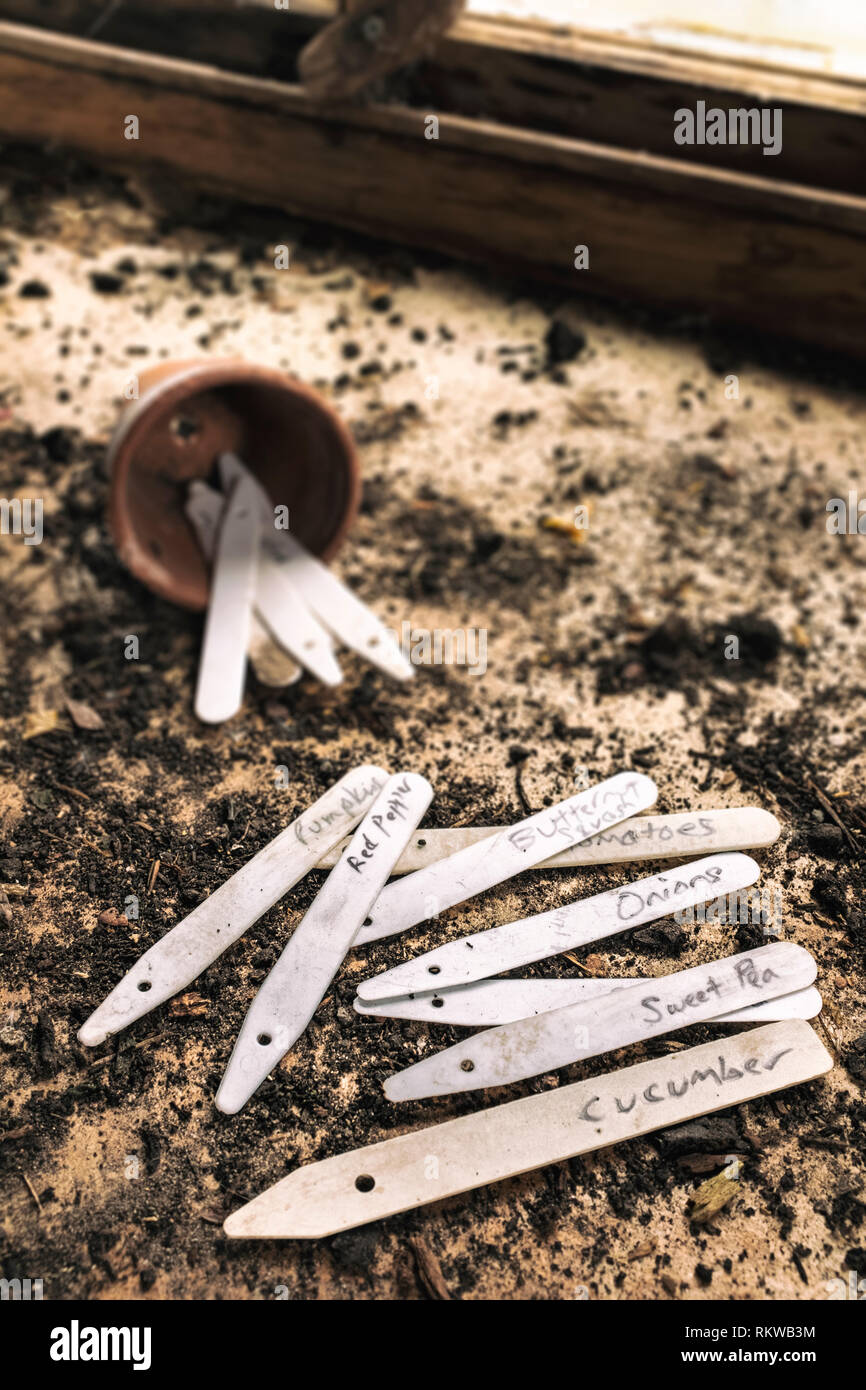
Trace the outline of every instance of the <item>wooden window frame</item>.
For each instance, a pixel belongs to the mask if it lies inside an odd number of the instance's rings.
[[[587,292],[726,320],[863,357],[866,292],[866,85],[850,78],[814,75],[768,63],[741,62],[528,22],[464,14],[433,55],[390,83],[386,100],[340,105],[317,105],[293,79],[298,48],[327,18],[322,0],[312,0],[316,15],[214,0],[128,0],[95,38],[81,37],[106,10],[102,0],[0,0],[0,141],[61,143],[113,169],[163,172],[198,187],[411,245],[426,247]],[[774,158],[748,146],[676,147],[672,137],[674,111],[700,99],[719,106],[782,106],[784,115],[784,151]],[[138,114],[145,134],[137,144],[123,140],[122,117]],[[573,246],[590,246],[590,271],[574,269]],[[423,139],[427,114],[440,117],[439,141]]]

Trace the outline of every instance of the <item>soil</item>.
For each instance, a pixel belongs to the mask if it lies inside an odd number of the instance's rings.
[[[866,403],[842,368],[691,324],[650,320],[289,221],[281,215],[174,197],[47,156],[6,151],[1,206],[0,493],[44,500],[44,542],[0,537],[4,617],[0,651],[0,1253],[4,1277],[43,1278],[46,1298],[822,1299],[864,1261],[866,1013],[864,1006],[866,763],[863,747],[865,538],[827,533],[825,504],[859,486]],[[219,1115],[212,1099],[248,1003],[323,880],[313,873],[186,992],[95,1052],[77,1044],[76,1029],[135,959],[350,766],[370,760],[427,774],[437,791],[426,825],[504,824],[629,765],[651,773],[660,787],[658,811],[761,804],[781,819],[781,840],[756,857],[784,900],[783,933],[816,955],[825,1010],[816,1025],[837,1063],[824,1080],[320,1242],[229,1243],[222,1218],[298,1164],[687,1044],[682,1034],[499,1092],[392,1107],[381,1093],[385,1076],[462,1035],[456,1029],[359,1018],[350,1007],[356,980],[433,944],[621,883],[628,868],[529,873],[407,934],[349,957],[305,1036],[238,1117]],[[209,354],[246,356],[295,373],[333,401],[356,434],[366,479],[363,511],[336,568],[393,627],[487,630],[487,670],[425,667],[407,690],[346,654],[344,684],[328,691],[309,679],[278,693],[250,680],[243,713],[218,729],[198,725],[191,710],[202,619],[157,600],[122,568],[106,531],[105,449],[128,381],[144,363]],[[666,925],[535,967],[537,973],[661,974],[761,942],[757,925]],[[690,1194],[734,1154],[742,1166],[736,1197],[706,1226],[689,1223]],[[274,270],[274,247],[290,245],[291,271]],[[569,531],[577,507],[587,507],[588,529]],[[699,1043],[726,1031],[704,1026],[687,1035]]]

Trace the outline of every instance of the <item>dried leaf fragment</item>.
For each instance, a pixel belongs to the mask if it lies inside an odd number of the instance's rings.
[[[627,1258],[629,1263],[645,1257],[651,1254],[656,1250],[657,1246],[655,1240],[650,1240],[643,1243],[630,1252]]]
[[[545,516],[542,520],[542,526],[546,529],[558,532],[567,536],[577,546],[584,545],[588,537],[588,528],[584,526],[579,526],[573,521],[568,520],[553,516]]]
[[[118,928],[128,926],[129,922],[127,917],[112,907],[103,911],[98,915],[97,922],[101,925],[110,928]]]
[[[105,725],[99,714],[86,704],[66,697],[65,702],[66,708],[75,726],[79,729],[89,731],[101,730]]]
[[[55,730],[59,723],[59,714],[57,710],[51,709],[31,711],[27,716],[22,737],[27,740]]]
[[[224,1209],[212,1207],[200,1210],[198,1214],[201,1220],[210,1224],[221,1226],[224,1223],[227,1213]],[[153,1220],[157,1220],[154,1216]]]
[[[438,1260],[428,1244],[422,1236],[412,1236],[409,1243],[415,1257],[419,1279],[429,1297],[439,1301],[450,1301],[451,1297],[449,1292]]]
[[[192,991],[178,996],[172,1000],[169,1006],[169,1012],[172,1017],[195,1017],[203,1015],[207,1012],[208,1001],[198,993]]]
[[[729,1177],[726,1172],[721,1172],[703,1182],[696,1190],[690,1200],[691,1207],[690,1220],[696,1224],[705,1224],[723,1210],[737,1192],[739,1184],[738,1179]]]

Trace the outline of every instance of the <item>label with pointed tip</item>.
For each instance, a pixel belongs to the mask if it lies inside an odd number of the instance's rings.
[[[282,832],[144,954],[83,1025],[77,1037],[86,1046],[96,1046],[186,987],[315,866],[327,846],[340,840],[347,829],[357,824],[372,804],[389,776],[376,765],[364,765],[350,771]]]
[[[226,1113],[236,1113],[254,1093],[308,1025],[393,866],[432,801],[433,789],[427,780],[415,773],[399,773],[389,779],[356,831],[345,854],[330,875],[262,985],[247,1014],[216,1097],[216,1107]]]
[[[356,946],[403,931],[545,860],[553,852],[588,838],[650,806],[657,799],[657,787],[651,779],[637,772],[623,772],[544,810],[499,833],[467,847],[441,861],[385,887],[371,913],[371,922],[358,933]]]
[[[372,1001],[355,998],[354,1010],[362,1016],[388,1017],[465,1027],[494,1027],[526,1018],[571,1004],[599,998],[615,989],[645,986],[651,981],[623,978],[527,979],[488,979],[446,989]],[[717,1023],[767,1022],[790,1018],[811,1018],[820,1013],[822,1006],[821,994],[813,987],[717,1016],[710,1021]]]
[[[678,869],[669,870],[534,916],[463,937],[360,983],[357,992],[362,999],[383,998],[466,983],[522,966],[655,921],[675,911],[741,891],[755,883],[761,874],[758,864],[748,855],[738,853],[707,856]]]
[[[402,653],[392,634],[367,606],[360,600],[320,561],[306,550],[290,531],[275,529],[273,508],[270,499],[260,484],[256,483],[264,529],[263,541],[267,554],[315,617],[339,640],[395,679],[406,680],[414,677],[414,669]],[[252,477],[246,466],[236,455],[226,454],[220,457],[220,471],[224,480],[229,481],[240,476]]]
[[[282,1239],[321,1238],[717,1111],[820,1077],[832,1069],[832,1058],[807,1021],[795,1020],[773,1024],[497,1106],[300,1167],[228,1217],[223,1228],[232,1239]]]
[[[227,490],[242,480],[253,490],[261,527],[262,550],[259,563],[256,604],[266,628],[286,651],[322,683],[332,686],[340,684],[343,678],[330,634],[311,610],[303,595],[279,562],[280,557],[275,545],[276,532],[274,528],[274,510],[267,493],[249,469],[235,456],[226,454],[220,457],[220,474]]]
[[[776,842],[780,833],[780,824],[773,814],[758,807],[738,807],[662,815],[639,816],[625,821],[608,831],[572,846],[531,867],[542,871],[588,865],[636,862],[645,860],[690,857],[701,854],[748,850],[768,846]],[[502,833],[504,827],[453,827],[425,829],[407,848],[394,870],[395,875],[407,874],[429,866],[469,845]],[[319,867],[324,869],[333,867],[346,845],[339,845],[324,857]]]
[[[383,1089],[390,1101],[407,1100],[509,1084],[685,1027],[810,986],[818,973],[813,957],[802,947],[790,942],[779,942],[650,981],[645,986],[631,987],[479,1033],[388,1078]]]
[[[249,485],[243,480],[238,482],[227,503],[216,544],[195,699],[195,712],[200,720],[210,723],[224,722],[236,714],[242,703],[255,593],[259,550],[259,525],[255,497]]]

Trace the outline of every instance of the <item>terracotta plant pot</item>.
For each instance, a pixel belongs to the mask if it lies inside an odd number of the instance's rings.
[[[165,363],[140,374],[138,399],[128,402],[109,447],[111,528],[118,555],[133,574],[156,593],[180,605],[197,610],[207,607],[209,574],[193,530],[183,513],[188,481],[212,478],[218,455],[229,450],[241,456],[266,489],[274,503],[288,506],[292,531],[309,550],[327,560],[336,553],[356,516],[360,493],[360,468],[351,435],[329,404],[308,387],[276,370],[231,359]]]

